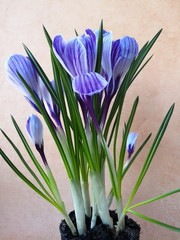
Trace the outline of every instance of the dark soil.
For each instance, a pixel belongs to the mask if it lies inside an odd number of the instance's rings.
[[[100,218],[97,218],[97,222],[95,227],[91,229],[90,228],[90,223],[91,219],[87,217],[86,216],[86,221],[87,231],[86,235],[80,236],[73,236],[70,230],[65,221],[65,220],[62,221],[59,228],[60,230],[61,236],[61,240],[139,240],[140,238],[140,226],[134,221],[126,216],[125,217],[125,228],[123,231],[119,232],[117,236],[116,235],[115,229],[111,229],[106,225],[102,224]],[[110,211],[110,214],[113,220],[114,224],[115,225],[117,221],[117,216],[115,212],[116,211]],[[69,215],[76,227],[76,225],[75,216],[74,211],[69,214]]]

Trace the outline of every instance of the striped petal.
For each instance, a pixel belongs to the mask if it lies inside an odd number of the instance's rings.
[[[137,140],[138,134],[135,132],[130,132],[128,136],[126,144],[126,148],[128,153],[128,157],[130,158],[134,151],[136,142]]]
[[[106,91],[111,95],[114,95],[122,81],[130,66],[134,58],[137,56],[138,52],[138,45],[135,39],[127,36],[123,38],[115,41],[113,42],[111,55],[112,67],[113,75],[110,83],[108,86]]]
[[[18,54],[17,54],[10,56],[6,63],[6,69],[7,75],[10,81],[27,97],[29,97],[29,94],[18,75],[18,72],[37,95],[38,96],[40,97],[40,93],[38,85],[39,83],[39,78],[35,69],[29,58],[23,56]]]
[[[79,38],[75,38],[69,42],[68,43],[65,49],[65,53],[66,63],[68,67],[69,71],[73,77],[88,72],[87,59],[86,50],[82,42],[81,42]]]
[[[93,72],[89,73],[88,73],[80,75],[75,78],[74,79],[72,83],[74,91],[81,95],[81,96],[85,95],[86,96],[91,96],[100,92],[107,86],[107,82],[100,74]]]
[[[26,82],[31,88],[36,95],[41,101],[41,95],[39,87],[39,77],[33,65],[29,59],[29,58],[26,57],[18,54],[15,54],[8,58],[8,59],[6,63],[6,68],[7,76],[11,83],[24,95],[28,102],[32,105],[35,110],[39,112],[39,110],[31,96],[26,88],[22,82],[18,74],[19,73]]]
[[[102,66],[101,72],[102,76],[109,82],[112,76],[112,72],[111,59],[112,40],[112,33],[110,32],[104,32],[103,35],[103,48],[102,55],[101,68]]]
[[[31,140],[36,147],[42,148],[43,146],[43,126],[41,121],[37,116],[32,114],[28,119],[26,125],[27,132]]]

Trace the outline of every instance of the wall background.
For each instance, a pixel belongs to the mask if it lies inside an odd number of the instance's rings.
[[[80,34],[87,28],[97,29],[102,18],[104,21],[105,29],[113,31],[114,40],[124,35],[129,35],[135,37],[140,46],[153,37],[160,28],[164,29],[161,36],[151,51],[154,57],[130,89],[126,100],[123,121],[126,120],[133,102],[138,94],[140,98],[140,103],[132,130],[139,132],[139,143],[152,131],[154,136],[165,114],[172,103],[176,101],[176,107],[171,122],[151,167],[136,197],[135,202],[144,200],[178,187],[180,182],[179,172],[180,168],[179,154],[180,146],[180,86],[179,82],[180,66],[180,0],[154,0],[150,1],[138,0],[113,0],[109,1],[103,0],[84,0],[37,0],[0,0],[0,7],[0,95],[0,126],[14,141],[20,148],[25,156],[26,155],[11,123],[10,114],[14,116],[24,131],[27,118],[33,111],[21,94],[11,87],[5,76],[4,63],[7,57],[15,52],[24,54],[22,42],[28,46],[46,70],[47,75],[52,77],[48,48],[42,30],[42,23],[46,26],[52,36],[61,32],[68,39],[74,36],[74,27]],[[40,240],[59,239],[58,227],[61,217],[56,210],[38,196],[14,175],[7,165],[0,158],[0,240]],[[178,219],[180,211],[180,194],[178,194],[149,205],[138,210],[144,214],[174,225],[179,226]],[[68,210],[72,210],[72,204],[69,186],[64,169],[48,133],[44,132],[46,136],[45,146],[50,164],[58,180],[63,198],[67,202]],[[141,240],[174,240],[179,238],[178,234],[144,221],[137,219],[142,227]],[[126,178],[124,185],[124,200],[128,197],[130,190],[140,170],[152,139]],[[0,146],[17,165],[25,172],[18,159],[1,134],[0,139]]]

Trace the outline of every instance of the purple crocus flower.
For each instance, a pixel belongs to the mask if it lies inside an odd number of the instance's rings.
[[[18,88],[25,97],[37,111],[39,111],[36,105],[33,100],[28,91],[22,82],[18,74],[20,74],[22,77],[27,83],[38,97],[40,100],[41,98],[41,96],[39,88],[39,77],[33,65],[29,59],[28,57],[23,56],[19,54],[15,54],[8,58],[8,59],[6,63],[6,67],[7,75],[10,81]]]
[[[95,70],[96,61],[97,53],[97,33],[96,33],[89,29],[87,29],[83,35],[75,37],[75,38],[67,42],[63,38],[61,35],[55,37],[53,42],[53,46],[54,52],[57,58],[72,78],[72,85],[75,92],[78,93],[84,102],[80,102],[83,109],[84,118],[86,119],[86,110],[88,110],[92,118],[95,122],[95,116],[93,110],[92,104],[92,100],[91,96],[95,94],[100,93],[106,86],[111,76],[109,74],[110,71],[105,71],[111,69],[109,68],[111,52],[111,33],[104,32],[104,44],[105,48],[102,60],[102,74],[96,73]],[[95,126],[98,125],[96,120]]]
[[[36,115],[32,114],[28,119],[26,125],[26,129],[29,136],[32,142],[35,146],[41,157],[45,166],[48,167],[48,165],[44,152],[43,134],[43,126],[41,121]]]
[[[135,132],[130,132],[128,136],[126,144],[126,148],[128,153],[128,159],[130,159],[132,154],[133,154],[135,147],[136,142],[137,140],[138,134]]]
[[[39,148],[43,148],[43,126],[41,121],[36,115],[32,114],[28,119],[26,125],[27,132],[32,142],[35,146]]]
[[[116,93],[119,86],[122,82],[124,78],[124,77],[128,70],[133,60],[137,56],[138,52],[138,45],[135,39],[128,36],[126,36],[122,38],[115,41],[113,41],[112,46],[111,56],[112,72],[112,77],[107,87],[106,88],[106,93],[107,95],[112,97]]]

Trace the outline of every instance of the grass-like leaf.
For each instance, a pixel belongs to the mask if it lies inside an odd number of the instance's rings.
[[[32,169],[27,163],[26,161],[19,150],[7,135],[2,129],[1,131],[5,137],[11,145],[17,154],[19,158],[30,173],[41,188],[47,196],[48,197],[52,200],[54,200],[47,190],[46,190],[44,186]],[[37,165],[38,170],[48,186],[49,184],[49,180],[48,178],[39,164],[35,158],[33,158],[33,160],[35,164],[36,165]]]
[[[173,225],[169,225],[165,223],[161,222],[157,220],[144,215],[136,211],[133,210],[129,210],[127,211],[145,220],[155,224],[160,225],[160,226],[168,229],[172,231],[179,232],[180,232],[180,228],[172,226]]]
[[[176,189],[174,190],[173,190],[164,194],[158,196],[147,200],[136,204],[132,206],[129,207],[128,210],[131,209],[144,205],[148,204],[152,202],[157,201],[161,199],[169,196],[176,193],[180,192],[180,189]]]
[[[136,183],[129,198],[125,207],[123,211],[126,212],[126,211],[129,207],[129,206],[134,198],[135,195],[149,167],[155,154],[158,147],[160,143],[168,125],[170,119],[172,115],[174,108],[174,103],[170,108],[165,117],[154,140],[152,145],[150,149],[144,164],[142,169],[140,173]]]
[[[128,89],[132,82],[145,66],[150,61],[151,57],[141,66],[141,64],[152,47],[158,38],[162,31],[162,28],[153,38],[150,42],[148,42],[143,46],[138,55],[136,59],[134,59],[118,91],[114,100],[106,125],[104,132],[105,139],[107,138],[108,132],[110,128],[112,121],[116,115],[116,113],[121,104],[121,109],[125,98],[125,97],[127,89]]]
[[[12,162],[0,147],[0,154],[3,158],[5,161],[16,174],[17,175],[31,188],[38,194],[43,198],[53,205],[63,214],[64,214],[64,209],[60,206],[54,201],[53,201],[48,197],[32,183],[28,178],[24,176]]]
[[[148,136],[137,150],[134,154],[132,158],[129,163],[125,169],[123,169],[122,178],[123,180],[123,178],[127,172],[128,170],[131,166],[141,151],[149,140],[152,135],[153,134],[149,134]]]
[[[119,161],[118,170],[118,179],[119,187],[121,190],[122,175],[124,159],[125,154],[126,150],[126,144],[128,135],[134,119],[137,108],[139,101],[139,97],[137,97],[134,102],[129,118],[124,131],[123,136],[122,144],[120,150],[119,159],[118,163]]]
[[[68,175],[70,179],[73,179],[73,174],[71,169],[67,158],[65,154],[62,146],[56,134],[55,130],[53,126],[53,124],[46,110],[42,104],[41,102],[33,91],[20,74],[18,74],[22,82],[28,91],[35,103],[42,115],[46,123],[53,138],[59,151],[61,155],[67,171]]]

